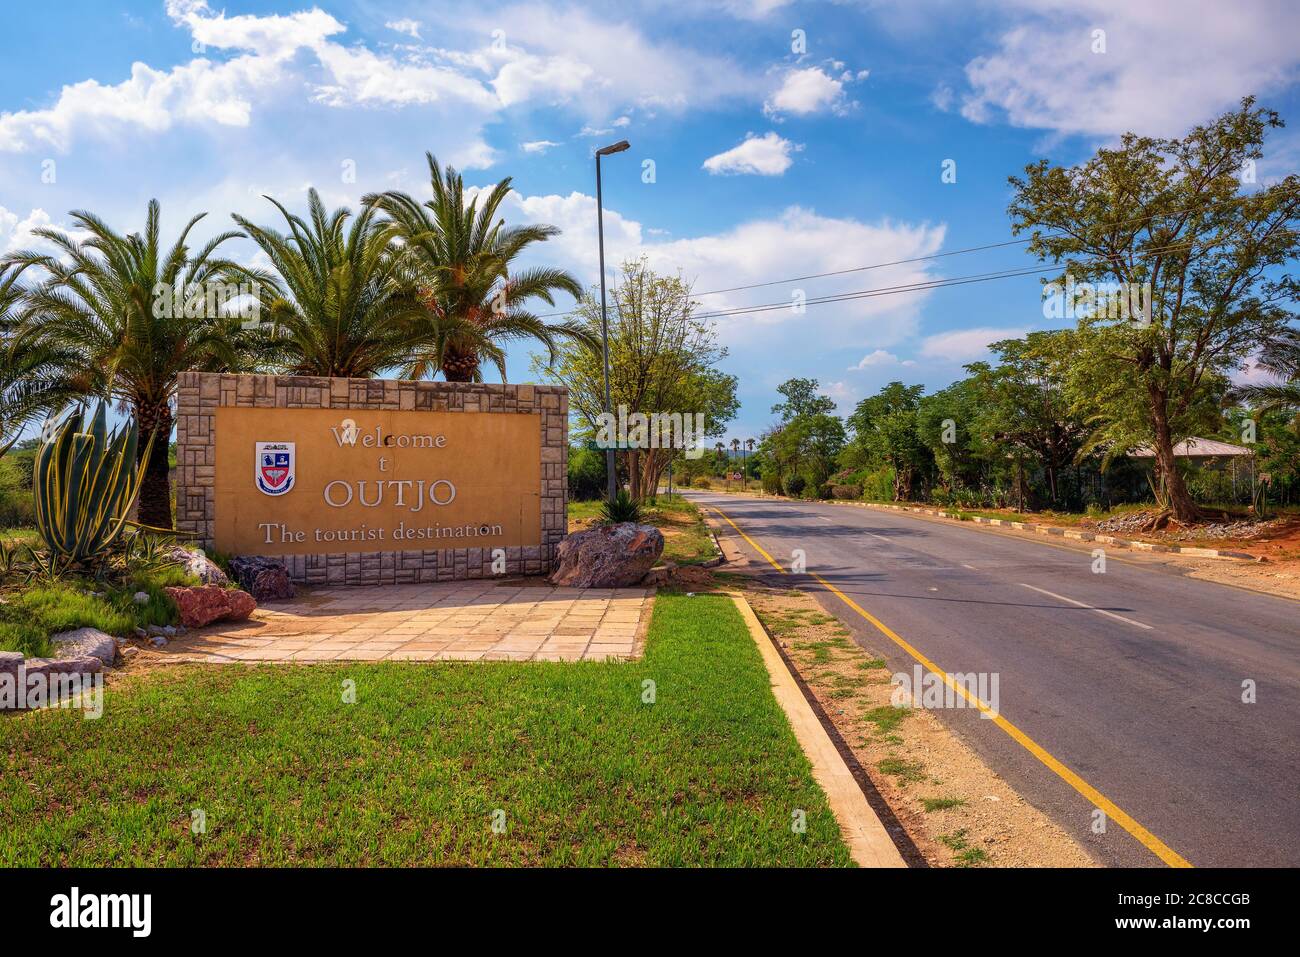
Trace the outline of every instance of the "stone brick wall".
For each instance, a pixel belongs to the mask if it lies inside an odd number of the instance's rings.
[[[177,414],[176,527],[195,536],[201,546],[212,548],[215,527],[216,411],[219,407],[292,408],[539,413],[541,426],[541,541],[535,546],[505,548],[507,575],[540,574],[550,571],[557,546],[566,530],[568,390],[560,386],[453,383],[426,381],[356,379],[186,372],[180,378]],[[413,583],[492,576],[492,549],[482,547],[393,552],[332,553],[282,556],[294,580],[308,584],[340,583],[357,584]]]

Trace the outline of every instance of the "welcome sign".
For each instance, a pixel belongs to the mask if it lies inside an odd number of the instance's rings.
[[[546,571],[565,526],[567,395],[556,387],[226,375],[186,373],[178,410],[177,527],[194,530],[201,543],[227,554],[283,557],[295,578],[305,581],[398,582]]]
[[[216,549],[229,554],[307,554],[327,552],[399,551],[473,545],[486,548],[536,544],[540,538],[540,429],[537,414],[340,410],[297,410],[222,408],[216,414]]]

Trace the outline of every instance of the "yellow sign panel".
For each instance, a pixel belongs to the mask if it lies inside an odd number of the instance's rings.
[[[539,414],[220,407],[216,412],[215,547],[224,553],[268,555],[420,551],[437,549],[536,546],[541,540],[541,438]]]

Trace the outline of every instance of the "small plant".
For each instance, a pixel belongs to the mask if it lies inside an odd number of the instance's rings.
[[[626,490],[620,490],[612,501],[607,500],[602,503],[601,510],[602,522],[606,524],[615,524],[631,522],[638,522],[641,518],[641,505],[628,494]]]
[[[922,798],[921,802],[926,813],[931,813],[952,808],[964,806],[966,801],[960,798]]]
[[[129,523],[128,516],[140,491],[144,471],[154,439],[152,435],[137,465],[138,426],[133,420],[128,427],[107,432],[107,407],[101,402],[92,420],[87,420],[83,412],[73,413],[39,449],[35,460],[33,487],[37,528],[48,549],[48,558],[42,562],[43,570],[53,577],[66,567],[88,563],[103,556]]]

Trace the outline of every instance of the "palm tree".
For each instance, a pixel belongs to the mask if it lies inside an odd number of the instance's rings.
[[[35,230],[34,235],[56,247],[56,255],[24,250],[7,258],[11,267],[40,269],[46,277],[26,292],[22,300],[18,335],[35,346],[71,354],[83,379],[84,394],[97,393],[118,399],[132,411],[142,433],[154,433],[139,500],[139,520],[147,526],[172,527],[167,451],[173,422],[172,405],[180,372],[196,369],[214,370],[238,367],[246,341],[238,319],[223,308],[210,308],[212,290],[225,290],[248,274],[238,266],[214,255],[219,246],[239,233],[221,232],[191,256],[185,241],[205,213],[192,217],[170,249],[160,245],[160,207],[155,199],[149,203],[144,233],[119,234],[90,212],[74,211],[69,215],[78,230],[89,234],[83,241],[52,227]],[[147,443],[140,442],[139,458],[143,459]]]
[[[310,223],[291,213],[274,198],[266,197],[280,212],[289,228],[287,235],[236,216],[232,217],[269,258],[277,275],[256,273],[261,293],[261,319],[268,320],[274,336],[268,343],[268,355],[291,374],[346,377],[370,377],[406,362],[413,329],[426,311],[404,275],[402,260],[391,251],[392,228],[376,222],[374,208],[368,207],[355,217],[344,207],[328,215],[315,189],[308,193]]]
[[[91,383],[78,380],[74,364],[75,357],[69,350],[53,345],[33,341],[33,337],[20,333],[19,311],[27,290],[17,282],[23,270],[18,266],[0,263],[0,456],[17,441],[27,423],[43,413],[49,415],[61,408],[69,399],[85,390]]]
[[[1257,361],[1257,365],[1273,376],[1276,381],[1241,386],[1235,392],[1236,396],[1252,403],[1262,409],[1280,409],[1293,412],[1300,411],[1300,329],[1289,327],[1263,349]]]
[[[526,338],[545,344],[552,361],[559,336],[592,343],[590,335],[578,322],[548,322],[526,309],[524,303],[535,297],[554,307],[554,291],[564,291],[578,299],[582,290],[577,280],[564,270],[542,267],[510,272],[511,263],[532,244],[546,241],[560,232],[551,225],[505,227],[497,211],[510,190],[510,177],[466,204],[462,177],[451,167],[441,169],[432,154],[427,154],[433,198],[423,204],[397,190],[364,197],[364,203],[382,210],[391,222],[407,263],[417,277],[427,312],[415,332],[413,348],[403,373],[410,378],[423,378],[441,371],[448,382],[482,381],[482,364],[491,362],[505,379],[505,343]]]

